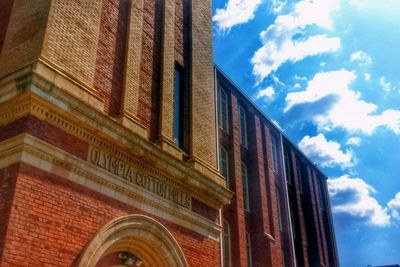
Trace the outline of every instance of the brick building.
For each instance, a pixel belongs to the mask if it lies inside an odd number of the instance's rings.
[[[337,266],[334,238],[324,178],[304,157],[224,75],[212,66],[211,0],[70,0],[43,0],[37,1],[3,0],[0,6],[0,266],[143,266],[147,267],[180,266],[281,266]]]
[[[235,193],[230,205],[223,206],[223,252],[224,266],[339,266],[326,182],[326,178],[302,152],[297,149],[253,102],[248,99],[222,71],[215,67],[215,86],[218,97],[218,130],[220,173],[226,179],[228,188]]]

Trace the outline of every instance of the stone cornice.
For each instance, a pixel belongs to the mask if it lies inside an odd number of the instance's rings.
[[[102,169],[89,162],[78,158],[39,139],[28,134],[22,134],[0,142],[0,168],[6,167],[12,164],[21,162],[51,173],[106,195],[119,201],[138,207],[144,211],[152,214],[194,231],[200,234],[217,240],[221,231],[221,227],[215,223],[185,208],[168,201],[155,194],[152,194],[140,187]]]

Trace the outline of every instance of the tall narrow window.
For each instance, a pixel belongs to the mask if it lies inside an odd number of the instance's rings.
[[[277,186],[276,189],[276,196],[277,210],[278,214],[279,228],[281,232],[283,229],[282,213],[281,209],[280,196],[279,188]]]
[[[183,128],[184,120],[183,115],[184,111],[183,98],[184,100],[183,91],[183,69],[180,65],[176,65],[174,75],[174,87],[173,110],[173,138],[174,142],[178,147],[183,148],[184,138]]]
[[[252,263],[251,245],[251,239],[249,233],[246,233],[246,243],[247,255],[248,267],[252,267],[253,266]]]
[[[303,179],[301,171],[301,163],[297,158],[296,161],[296,171],[298,179],[299,186],[299,190],[302,195],[304,193],[303,186]]]
[[[241,167],[242,177],[243,189],[243,193],[244,209],[248,211],[250,210],[249,196],[248,181],[248,177],[247,166],[242,161]]]
[[[271,146],[272,158],[273,168],[274,172],[278,173],[278,150],[277,141],[275,135],[271,134]]]
[[[228,96],[225,90],[221,87],[219,87],[219,111],[220,127],[223,131],[228,132]]]
[[[239,106],[239,127],[240,143],[242,146],[247,148],[247,132],[246,117],[246,113],[244,109],[240,104]]]
[[[318,192],[320,203],[320,208],[323,212],[325,210],[325,206],[324,189],[324,182],[321,177],[317,176]]]
[[[224,223],[223,228],[224,226],[223,232],[224,244],[223,242],[224,254],[224,267],[231,267],[231,257],[230,238],[230,227],[228,223],[224,219]]]
[[[229,161],[228,154],[227,150],[224,147],[220,146],[220,173],[223,177],[227,178],[226,179],[228,185],[229,173]]]
[[[284,151],[284,156],[285,168],[286,180],[289,185],[293,184],[292,183],[292,170],[291,166],[290,153],[289,151],[285,146]]]

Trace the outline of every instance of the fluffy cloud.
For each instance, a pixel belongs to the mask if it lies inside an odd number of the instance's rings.
[[[391,214],[392,218],[396,219],[396,220],[400,221],[400,193],[397,193],[394,199],[391,200],[388,204],[388,208]]]
[[[332,211],[335,213],[343,213],[358,217],[364,218],[370,223],[377,226],[389,226],[391,218],[386,207],[384,209],[372,195],[376,190],[359,178],[350,178],[346,175],[341,177],[327,180],[329,193],[332,205]]]
[[[272,100],[275,94],[275,91],[273,87],[270,86],[266,88],[259,91],[256,97],[256,99],[258,99],[262,98],[266,100]]]
[[[367,81],[369,81],[371,78],[371,74],[369,73],[365,73],[364,75],[364,79]]]
[[[241,24],[246,23],[254,18],[254,14],[257,8],[263,0],[229,0],[226,5],[223,9],[217,9],[214,16],[213,15],[213,20],[217,25],[219,29],[225,31],[229,31],[233,26]]]
[[[259,82],[266,78],[270,73],[276,71],[284,62],[298,62],[306,57],[336,51],[341,47],[340,38],[332,38],[322,34],[305,37],[304,34],[307,28],[311,26],[316,26],[330,30],[333,26],[332,15],[333,11],[339,8],[340,0],[302,0],[295,5],[293,11],[288,14],[278,16],[273,24],[259,34],[263,46],[256,51],[251,60],[253,67],[253,73]]]
[[[280,13],[287,3],[287,0],[283,1],[277,0],[273,0],[272,3],[273,12],[276,13]]]
[[[367,66],[372,64],[372,60],[371,56],[370,56],[364,52],[360,50],[352,54],[351,55],[350,60],[354,62],[359,62],[360,65],[364,65]]]
[[[339,143],[332,141],[327,141],[324,135],[320,133],[316,136],[312,137],[306,136],[302,139],[298,145],[301,150],[321,167],[330,167],[339,166],[342,168],[355,166],[354,165],[356,161],[351,151],[350,150],[342,151]]]
[[[346,129],[351,132],[361,132],[365,134],[372,134],[375,129],[381,126],[387,127],[397,134],[400,134],[400,111],[391,109],[385,110],[381,113],[377,113],[378,106],[360,99],[360,93],[351,90],[349,86],[356,78],[356,73],[343,69],[342,70],[318,73],[308,82],[306,90],[298,92],[289,93],[286,97],[286,102],[285,113],[297,105],[309,105],[325,99],[330,99],[329,105],[324,105],[324,110],[311,115],[312,120],[316,122],[319,128],[323,130],[330,130],[337,127]]]
[[[384,91],[389,92],[390,92],[396,89],[392,84],[391,82],[386,81],[386,78],[385,77],[381,77],[379,80],[379,83]]]
[[[359,146],[361,142],[361,138],[357,137],[353,137],[349,138],[346,144],[348,145]]]

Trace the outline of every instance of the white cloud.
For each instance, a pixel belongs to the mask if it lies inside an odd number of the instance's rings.
[[[223,9],[217,9],[213,17],[213,21],[216,22],[219,29],[225,31],[229,31],[233,26],[241,24],[246,23],[254,18],[254,14],[257,8],[263,0],[229,0],[226,5]]]
[[[287,2],[287,0],[283,1],[277,0],[273,0],[272,4],[273,12],[276,13],[280,13],[285,6],[286,6]]]
[[[253,67],[253,73],[259,82],[266,78],[270,73],[276,71],[284,62],[297,62],[307,57],[329,52],[337,51],[341,47],[340,38],[333,38],[323,34],[315,35],[306,37],[304,36],[306,29],[310,26],[316,26],[327,29],[332,29],[333,25],[332,16],[333,11],[339,8],[340,4],[340,0],[302,0],[295,5],[293,11],[288,14],[278,16],[273,24],[259,34],[263,46],[256,51],[251,60]],[[303,38],[293,38],[300,36]]]
[[[322,133],[321,133],[316,136],[312,137],[306,136],[302,139],[298,145],[301,150],[321,167],[329,167],[340,166],[342,169],[347,167],[351,167],[355,165],[356,161],[351,151],[349,150],[345,151],[341,150],[341,147],[339,143],[332,141],[328,141]]]
[[[296,75],[293,77],[297,80],[299,80],[306,81],[307,79],[307,77],[304,77]]]
[[[346,144],[346,145],[359,146],[361,142],[361,138],[357,137],[353,137],[349,138]]]
[[[286,85],[282,82],[280,80],[276,75],[272,75],[272,78],[276,85],[277,84],[283,86],[284,86]]]
[[[393,218],[400,221],[400,192],[396,194],[395,198],[391,200],[388,204],[388,208],[390,212],[392,218]]]
[[[371,56],[370,56],[364,52],[360,50],[358,51],[353,53],[350,58],[353,62],[357,61],[361,65],[367,66],[372,64],[372,60]]]
[[[256,97],[256,99],[264,98],[266,100],[272,100],[275,94],[275,91],[273,87],[270,86],[266,88],[259,91]]]
[[[396,6],[400,5],[400,0],[387,0],[383,1],[369,0],[348,0],[348,3],[353,6],[362,9],[373,9],[375,12],[380,11],[387,11],[398,12],[399,10],[392,7],[398,7]]]
[[[378,226],[386,226],[390,225],[390,216],[387,209],[382,207],[372,195],[376,190],[360,178],[350,178],[346,175],[341,177],[327,180],[329,193],[332,201],[332,211],[335,213],[345,213],[357,217],[365,218],[372,224]]]
[[[318,101],[331,97],[333,98],[330,104],[323,106],[326,112],[312,115],[319,128],[323,130],[331,130],[334,128],[343,128],[351,132],[361,132],[365,134],[372,134],[375,129],[382,126],[387,127],[397,134],[400,134],[400,110],[384,110],[381,114],[377,113],[378,106],[360,99],[360,93],[354,91],[349,88],[350,84],[356,79],[355,73],[344,69],[341,70],[317,73],[308,83],[306,90],[298,92],[287,93],[285,112],[286,112],[296,105],[318,103]]]
[[[367,81],[369,81],[371,78],[371,74],[369,73],[365,73],[364,75],[364,79]]]
[[[386,92],[390,92],[394,90],[396,90],[396,89],[392,84],[391,82],[386,81],[386,78],[382,76],[381,78],[380,76],[379,83],[384,91]]]

